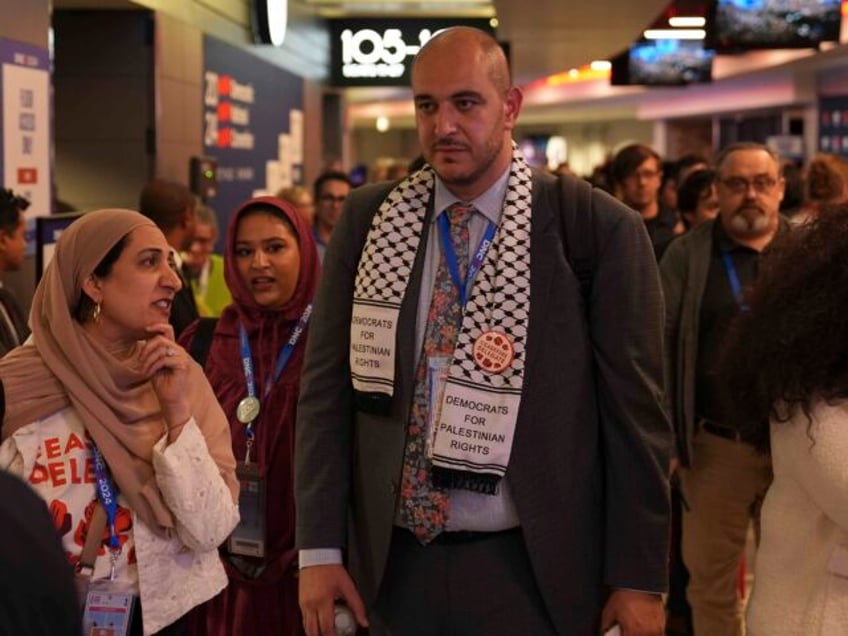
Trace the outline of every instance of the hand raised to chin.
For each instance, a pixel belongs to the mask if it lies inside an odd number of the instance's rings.
[[[142,345],[139,351],[139,361],[142,373],[149,379],[161,405],[166,424],[169,429],[183,424],[190,418],[191,414],[188,398],[188,377],[190,362],[187,352],[174,341],[173,327],[166,323],[148,326],[148,332],[152,335]]]

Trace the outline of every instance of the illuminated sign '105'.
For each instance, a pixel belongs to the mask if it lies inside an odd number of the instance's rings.
[[[389,28],[380,33],[372,29],[362,29],[355,31],[346,28],[341,34],[343,67],[342,72],[344,76],[349,78],[372,77],[384,77],[399,78],[404,74],[406,58],[415,56],[423,45],[439,31],[433,32],[426,28],[419,31],[416,43],[405,43],[401,29]]]
[[[471,26],[492,32],[486,20],[474,18],[456,19],[395,19],[391,20],[363,18],[331,21],[331,77],[336,85],[358,86],[381,85],[408,85],[409,70],[413,58],[432,37],[451,26]]]

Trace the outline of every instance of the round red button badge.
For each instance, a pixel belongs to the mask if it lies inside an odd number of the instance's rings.
[[[501,373],[510,366],[514,357],[514,349],[510,340],[504,333],[493,331],[487,331],[477,338],[473,346],[472,353],[476,364],[480,369],[492,373]]]

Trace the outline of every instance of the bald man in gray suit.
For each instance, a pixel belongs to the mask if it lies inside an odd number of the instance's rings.
[[[596,258],[587,308],[566,253],[559,182],[554,177],[531,171],[511,140],[521,103],[521,91],[511,86],[504,54],[490,35],[460,27],[438,34],[418,53],[412,77],[419,137],[428,165],[401,182],[368,186],[352,192],[329,245],[309,338],[298,412],[295,468],[301,607],[308,636],[333,635],[333,603],[343,599],[372,634],[547,634],[590,635],[618,624],[625,635],[660,635],[664,627],[661,595],[666,586],[670,425],[663,406],[662,367],[663,308],[659,279],[650,243],[639,216],[596,190],[588,234],[573,239],[594,242]],[[453,342],[447,367],[431,354],[447,340]],[[460,254],[453,242],[469,245],[467,270]],[[419,443],[421,424],[433,437]],[[460,322],[445,320],[457,308]],[[460,300],[444,304],[451,292]]]

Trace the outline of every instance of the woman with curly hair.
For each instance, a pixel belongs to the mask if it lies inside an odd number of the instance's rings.
[[[750,422],[762,422],[768,413],[770,426],[754,424],[745,434],[765,452],[771,449],[774,479],[762,505],[761,538],[756,561],[754,587],[746,616],[749,636],[811,635],[844,633],[848,622],[848,411],[848,334],[845,317],[848,306],[848,204],[832,209],[775,243],[764,264],[750,302],[750,311],[742,316],[725,356],[727,376],[739,402],[750,410]]]

